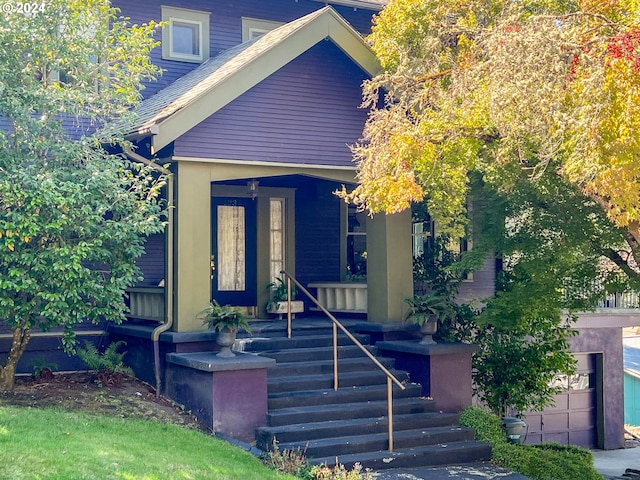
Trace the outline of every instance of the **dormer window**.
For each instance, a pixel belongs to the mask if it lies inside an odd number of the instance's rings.
[[[242,17],[242,41],[245,42],[257,38],[282,25],[284,23],[246,17]]]
[[[209,57],[209,12],[185,9],[177,7],[162,6],[162,20],[166,23],[162,34],[162,53],[163,59],[174,60],[197,63],[201,63]]]

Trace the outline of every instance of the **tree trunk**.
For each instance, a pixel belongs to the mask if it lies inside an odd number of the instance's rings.
[[[15,375],[17,364],[25,350],[30,338],[31,330],[28,328],[15,328],[13,334],[12,343],[6,363],[4,366],[0,366],[0,391],[9,391],[13,390],[15,382]]]

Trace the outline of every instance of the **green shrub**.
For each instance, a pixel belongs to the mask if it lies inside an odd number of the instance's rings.
[[[280,473],[288,474],[300,477],[303,477],[308,472],[308,468],[305,454],[306,450],[298,449],[286,449],[280,450],[275,437],[272,444],[272,449],[262,455],[262,462],[268,467]]]
[[[33,370],[32,377],[37,379],[50,380],[53,378],[53,370],[57,370],[58,368],[57,364],[53,362],[47,362],[43,355],[30,361],[28,364]]]
[[[460,419],[461,425],[474,428],[478,440],[487,442],[492,445],[492,462],[501,467],[517,472],[534,480],[602,480],[603,478],[593,467],[593,457],[590,451],[574,446],[568,446],[556,444],[522,445],[508,443],[499,418],[495,415],[476,407],[471,407],[462,412]]]
[[[98,376],[98,383],[101,385],[120,385],[126,376],[134,376],[133,370],[124,364],[123,359],[126,352],[118,353],[118,349],[127,343],[123,341],[113,342],[105,349],[104,353],[100,353],[93,343],[85,341],[85,347],[78,349],[77,354],[90,370],[97,372]]]
[[[374,478],[368,469],[363,469],[359,463],[355,463],[352,469],[348,470],[344,465],[338,463],[333,468],[326,465],[316,465],[312,467],[304,478],[310,480],[372,480]]]
[[[477,440],[489,443],[494,446],[500,443],[506,443],[506,436],[502,426],[501,420],[495,415],[489,413],[477,407],[469,407],[462,412],[460,416],[460,423],[465,426],[475,429]]]
[[[268,467],[280,473],[288,474],[296,476],[306,480],[373,480],[373,476],[368,469],[363,469],[362,464],[356,463],[350,471],[343,465],[339,463],[332,467],[325,464],[312,466],[308,465],[306,457],[306,449],[279,449],[277,441],[274,438],[271,451],[264,453],[262,457],[263,463]]]

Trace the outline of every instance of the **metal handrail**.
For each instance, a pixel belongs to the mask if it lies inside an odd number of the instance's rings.
[[[292,327],[291,300],[291,281],[332,321],[333,329],[333,366],[334,390],[338,390],[338,328],[387,376],[387,382],[388,429],[389,445],[389,451],[393,452],[394,443],[393,432],[393,401],[392,388],[393,382],[403,390],[406,388],[381,362],[366,349],[364,345],[359,341],[337,320],[335,316],[328,311],[301,283],[283,269],[280,273],[285,275],[287,280],[287,289],[288,293],[287,300],[287,332],[288,338],[291,338]]]

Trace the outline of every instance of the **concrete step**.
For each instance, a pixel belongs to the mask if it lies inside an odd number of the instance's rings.
[[[269,395],[268,402],[268,406],[269,410],[274,410],[282,408],[286,408],[319,405],[337,404],[361,402],[380,401],[386,401],[387,397],[387,386],[386,385],[375,385],[357,386],[349,388],[341,388],[337,390],[312,390],[292,392],[283,392]],[[394,400],[400,398],[414,398],[420,396],[421,388],[419,384],[407,383],[404,391],[394,385],[392,390]]]
[[[261,355],[274,359],[279,363],[306,362],[304,361],[315,360],[320,361],[333,359],[333,347],[308,347],[306,348],[296,348],[276,350],[255,351]],[[357,346],[353,345],[338,346],[338,359],[353,358],[365,358],[366,356]],[[367,350],[374,355],[377,353],[377,348],[370,346],[366,346]]]
[[[311,464],[326,464],[333,467],[338,462],[350,470],[356,462],[364,468],[378,470],[452,464],[462,464],[481,461],[488,461],[491,457],[491,446],[485,443],[473,441],[466,441],[437,445],[418,446],[412,448],[396,449],[392,452],[386,451],[377,451],[357,453],[338,456],[332,455],[324,457],[309,458]]]
[[[274,351],[286,349],[322,347],[333,347],[333,334],[325,332],[312,335],[307,335],[306,331],[304,335],[296,335],[291,338],[283,337],[262,337],[256,336],[244,338],[238,338],[234,347],[237,350],[251,352]],[[338,345],[355,345],[345,334],[338,334]],[[360,334],[354,334],[355,338],[363,344],[368,345],[370,340],[368,335]]]
[[[323,438],[335,437],[346,432],[352,435],[368,435],[388,432],[388,418],[383,416],[373,418],[369,417],[352,419],[303,423],[271,427],[262,427],[258,429],[256,434],[257,446],[264,450],[270,450],[275,439],[278,443],[288,444],[294,442],[300,445],[305,445],[307,441]],[[424,412],[422,413],[400,414],[393,415],[394,431],[443,427],[451,428],[458,425],[459,415],[452,413]]]
[[[286,392],[290,392],[327,389],[332,389],[334,385],[333,374],[300,375],[292,377],[284,377],[268,378],[268,395]],[[338,378],[338,384],[339,388],[368,385],[375,385],[386,384],[387,377],[385,373],[377,369],[370,371],[364,371],[339,373]],[[389,370],[401,383],[410,380],[408,375],[405,371]]]
[[[330,360],[317,360],[307,361],[278,363],[275,367],[270,368],[268,371],[269,378],[273,378],[291,376],[317,374],[332,374],[334,366],[333,358]],[[375,366],[371,358],[364,357],[346,358],[338,358],[338,369],[339,373],[359,371],[370,371]],[[390,358],[379,357],[376,359],[388,369],[392,369],[395,365],[395,360]]]
[[[388,432],[380,433],[323,438],[301,442],[279,443],[278,447],[282,450],[294,450],[300,448],[304,449],[308,458],[317,458],[332,455],[344,455],[387,450],[389,446],[389,439]],[[457,426],[446,426],[420,429],[404,430],[394,429],[394,448],[399,449],[438,444],[443,445],[473,440],[475,436],[474,430]]]
[[[267,426],[256,429],[256,443],[259,448],[270,451],[276,443],[281,450],[301,450],[312,463],[334,465],[337,459],[349,469],[357,462],[374,470],[472,462],[490,460],[491,450],[489,445],[473,441],[474,431],[459,426],[459,416],[454,413],[441,413],[433,400],[421,397],[421,385],[410,383],[407,372],[396,370],[393,359],[376,357],[406,386],[405,390],[393,386],[394,453],[388,452],[388,432],[387,377],[365,354],[344,335],[339,336],[338,358],[339,390],[333,391],[333,340],[330,321],[324,329],[321,321],[306,322],[289,340],[280,326],[262,324],[260,333],[239,341],[240,349],[275,359],[278,364],[268,370],[268,403]],[[368,345],[369,336],[359,335],[359,339],[373,355],[378,356],[377,348]]]
[[[362,418],[368,418],[383,417],[387,415],[387,401],[371,401],[354,403],[306,406],[302,407],[283,408],[275,410],[270,410],[267,414],[267,425],[273,427],[293,424]],[[431,400],[416,398],[402,398],[393,401],[393,412],[398,415],[415,413],[435,412],[435,403]]]

